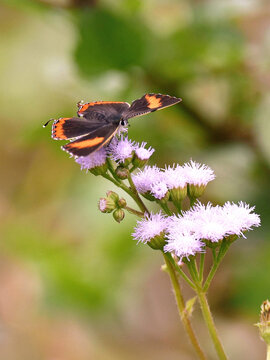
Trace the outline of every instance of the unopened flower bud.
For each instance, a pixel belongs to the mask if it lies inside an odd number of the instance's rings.
[[[163,250],[163,249],[166,244],[165,238],[165,234],[166,233],[162,232],[160,234],[155,236],[151,238],[151,240],[146,243],[153,249],[156,250]]]
[[[124,198],[120,198],[118,202],[117,203],[118,207],[121,208],[125,208],[127,204],[125,199]]]
[[[113,211],[116,207],[115,201],[107,197],[108,198],[101,198],[99,201],[98,206],[100,211],[104,213],[109,213]]]
[[[107,197],[108,198],[109,198],[116,203],[119,199],[119,195],[116,193],[112,191],[109,191],[106,193]]]
[[[263,302],[261,306],[260,318],[260,322],[256,324],[255,325],[259,327],[261,338],[265,341],[268,346],[270,345],[270,301],[268,300],[267,300]]]
[[[122,181],[123,180],[127,179],[129,174],[129,170],[127,168],[120,166],[118,166],[116,170],[116,174],[118,178],[119,177]]]
[[[125,212],[120,208],[121,209],[117,209],[113,212],[113,216],[115,220],[119,223],[123,220],[125,216]]]

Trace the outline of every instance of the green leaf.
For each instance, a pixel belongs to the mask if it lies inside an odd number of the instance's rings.
[[[187,301],[185,307],[185,311],[189,318],[192,315],[194,308],[195,303],[197,299],[197,296],[196,296],[192,298]]]

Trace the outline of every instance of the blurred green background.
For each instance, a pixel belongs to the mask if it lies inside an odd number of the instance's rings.
[[[206,163],[214,169],[217,179],[209,185],[203,200],[218,203],[243,200],[255,206],[262,219],[262,227],[233,244],[211,287],[209,295],[219,331],[231,359],[258,359],[264,357],[264,347],[253,324],[258,321],[259,306],[270,294],[270,233],[269,190],[270,180],[270,5],[268,0],[144,0],[5,0],[0,5],[0,116],[1,121],[0,262],[0,358],[4,360],[135,360],[195,359],[179,320],[167,275],[160,271],[162,259],[159,253],[137,243],[130,237],[136,220],[130,215],[119,225],[108,215],[101,214],[97,209],[97,200],[113,187],[103,179],[80,171],[78,164],[60,149],[60,142],[51,140],[49,127],[43,129],[41,125],[49,119],[75,115],[77,101],[114,100],[130,102],[148,92],[158,92],[181,97],[184,101],[177,106],[131,121],[129,137],[137,141],[145,141],[156,149],[151,161],[161,166],[191,159]],[[193,317],[201,342],[211,358],[216,359],[197,308]],[[186,298],[192,295],[184,288]]]

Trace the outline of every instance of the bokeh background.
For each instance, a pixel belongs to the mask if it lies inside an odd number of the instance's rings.
[[[259,306],[270,294],[270,225],[269,203],[270,199],[270,5],[268,0],[63,0],[5,0],[0,4],[0,140],[1,167],[0,208],[0,358],[4,360],[152,360],[177,359],[190,360],[195,358],[180,323],[167,275],[160,271],[162,259],[160,254],[132,240],[131,235],[136,220],[130,215],[119,225],[109,216],[97,211],[97,200],[113,187],[103,179],[80,171],[78,164],[60,149],[60,142],[50,139],[50,129],[41,127],[48,119],[75,115],[77,101],[112,100],[130,102],[148,92],[158,92],[182,97],[183,102],[177,106],[131,121],[129,137],[137,141],[145,141],[156,149],[151,162],[162,166],[192,159],[209,164],[214,170],[218,178],[209,185],[203,200],[218,203],[243,200],[255,206],[262,219],[262,227],[235,243],[231,248],[210,289],[209,298],[224,345],[231,359],[258,359],[264,357],[264,346],[253,324],[258,321]],[[211,360],[216,358],[197,308],[192,317],[200,339]],[[184,287],[186,298],[193,295]]]

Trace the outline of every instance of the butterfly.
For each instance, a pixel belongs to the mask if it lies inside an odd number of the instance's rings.
[[[62,149],[75,157],[86,156],[106,145],[117,133],[121,126],[126,126],[130,118],[143,115],[179,103],[182,99],[167,95],[149,93],[144,95],[139,99],[133,101],[131,105],[126,102],[100,101],[85,103],[78,103],[78,108],[77,117],[65,118],[61,118],[53,120],[52,129],[52,138],[56,140],[70,140],[70,142],[63,146]],[[42,126],[47,126],[50,120]]]

